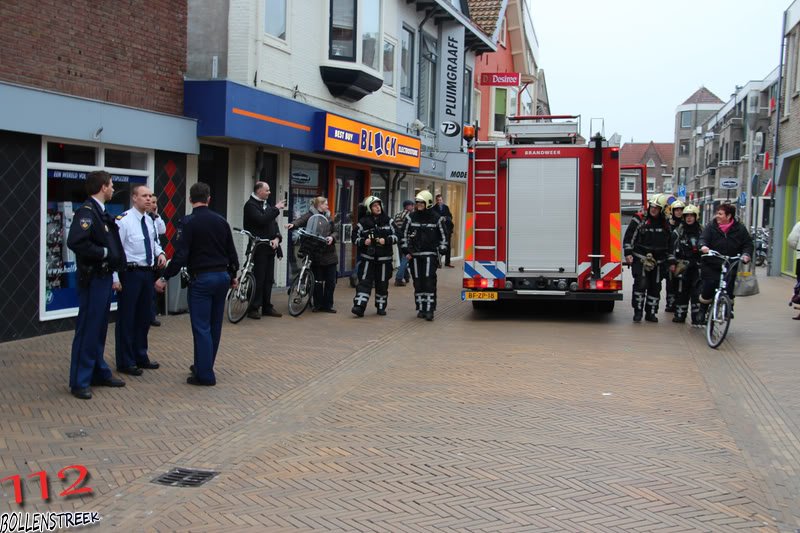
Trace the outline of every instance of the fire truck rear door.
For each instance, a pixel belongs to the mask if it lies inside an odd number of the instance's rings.
[[[547,158],[531,159],[513,158],[508,160],[508,219],[507,223],[508,247],[508,276],[537,272],[544,274],[573,274],[577,273],[578,203],[579,186],[578,173],[578,158]]]

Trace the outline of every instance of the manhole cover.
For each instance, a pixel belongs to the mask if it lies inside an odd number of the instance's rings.
[[[208,481],[218,474],[218,472],[202,470],[182,468],[176,468],[159,476],[151,481],[153,483],[177,487],[196,487],[201,485]]]

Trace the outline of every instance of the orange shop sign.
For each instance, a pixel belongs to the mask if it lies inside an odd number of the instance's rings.
[[[367,159],[387,164],[413,168],[418,168],[420,163],[421,143],[418,138],[402,134],[342,117],[329,113],[321,113],[318,119],[319,129],[322,133],[321,150]]]

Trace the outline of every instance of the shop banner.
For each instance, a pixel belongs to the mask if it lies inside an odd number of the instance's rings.
[[[320,113],[317,119],[318,133],[321,137],[318,150],[357,157],[386,164],[417,169],[420,163],[421,143],[419,139],[329,113]]]
[[[456,152],[460,150],[462,145],[462,123],[464,60],[464,51],[465,29],[463,25],[455,23],[446,23],[442,24],[439,76],[438,135],[438,150],[448,152]]]
[[[510,72],[504,72],[500,73],[482,73],[480,77],[480,85],[485,86],[519,86],[521,82],[521,77],[520,73]]]

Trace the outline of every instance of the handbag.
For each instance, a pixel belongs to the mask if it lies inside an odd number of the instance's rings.
[[[750,296],[760,294],[757,278],[754,272],[746,271],[739,271],[736,276],[734,288],[734,296]]]

